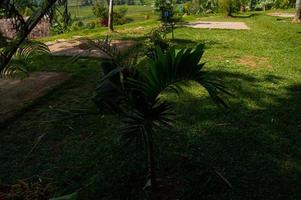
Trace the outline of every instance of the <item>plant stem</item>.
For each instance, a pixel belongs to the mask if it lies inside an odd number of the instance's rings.
[[[148,162],[148,167],[150,175],[151,185],[152,192],[152,196],[155,196],[157,191],[157,185],[155,167],[154,149],[153,138],[153,127],[151,121],[146,121],[146,122],[144,125],[144,129],[147,140],[147,144]]]

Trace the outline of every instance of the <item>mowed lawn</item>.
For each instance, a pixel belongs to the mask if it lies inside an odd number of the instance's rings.
[[[113,7],[115,8],[113,9],[119,9],[120,7],[127,8],[127,17],[131,19],[136,21],[140,20],[144,20],[147,15],[151,18],[151,17],[155,17],[154,14],[154,10],[153,8],[149,6],[135,5],[129,5],[131,6],[125,5],[117,5]],[[69,6],[69,10],[71,14],[71,15],[75,17],[75,19],[79,20],[96,19],[95,15],[93,13],[93,6],[83,6],[79,7],[75,6],[71,6],[70,8]]]
[[[216,107],[205,91],[193,86],[185,88],[185,94],[178,96],[167,92],[162,97],[172,101],[177,114],[174,119],[174,128],[167,130],[163,129],[158,131],[155,137],[158,169],[160,178],[177,182],[176,187],[180,199],[194,200],[203,198],[208,199],[259,200],[294,200],[301,199],[301,25],[290,24],[290,19],[280,19],[268,16],[264,13],[255,13],[251,16],[242,16],[235,18],[224,18],[217,15],[200,18],[200,20],[225,21],[243,21],[252,29],[247,31],[229,30],[211,30],[180,27],[175,30],[175,40],[171,42],[177,47],[190,46],[205,42],[206,50],[203,60],[206,64],[205,68],[214,76],[218,76],[232,93],[234,97],[226,97],[230,110]],[[73,73],[73,79],[47,96],[38,104],[1,132],[0,149],[0,181],[4,183],[13,183],[18,180],[38,175],[47,182],[51,182],[56,186],[58,194],[65,194],[80,190],[81,199],[139,199],[145,178],[146,170],[146,155],[141,145],[123,145],[117,128],[121,126],[119,117],[109,115],[93,116],[60,120],[63,116],[52,109],[95,109],[91,99],[100,75],[100,60],[82,59],[75,64],[63,57],[38,59],[32,70],[53,70]],[[147,21],[137,22],[117,27],[113,38],[134,37],[142,40],[147,31],[159,23],[151,19]],[[223,193],[205,175],[214,171],[220,172],[231,184],[232,188]],[[91,32],[86,31],[86,36],[103,36],[107,33],[103,28],[99,35],[97,29]],[[141,26],[142,30],[134,34],[129,31]],[[198,20],[194,17],[187,17],[193,20]]]

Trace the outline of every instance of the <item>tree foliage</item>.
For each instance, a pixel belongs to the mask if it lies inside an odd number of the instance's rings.
[[[139,53],[129,54],[130,53],[122,54],[116,48],[106,41],[95,43],[91,40],[89,43],[91,47],[99,49],[107,54],[109,59],[102,63],[103,75],[98,86],[94,101],[100,112],[108,112],[120,115],[123,119],[123,127],[121,131],[124,139],[128,142],[143,140],[146,145],[151,187],[155,194],[157,186],[156,179],[155,150],[154,147],[156,133],[161,126],[172,127],[173,115],[172,108],[172,104],[166,100],[162,99],[161,94],[167,91],[173,91],[180,95],[183,91],[183,87],[195,83],[199,86],[205,88],[216,104],[227,106],[220,95],[220,93],[229,94],[221,83],[207,73],[203,68],[205,63],[200,63],[204,50],[204,45],[198,45],[195,49],[185,48],[177,51],[173,47],[164,52],[160,48],[156,48],[154,58],[145,58],[140,61],[137,59]]]
[[[25,42],[27,38],[30,33],[43,17],[48,16],[50,19],[52,15],[57,6],[64,5],[65,9],[64,8],[63,16],[68,23],[68,15],[69,17],[67,6],[67,0],[44,0],[37,4],[36,5],[36,1],[10,0],[5,0],[0,2],[0,9],[3,13],[3,17],[12,18],[14,22],[14,28],[17,32],[16,37],[10,40],[6,40],[7,45],[1,47],[0,62],[0,73],[10,64],[12,59],[14,55],[18,50],[21,45]],[[33,10],[33,13],[27,18],[22,14],[23,6],[25,5]]]

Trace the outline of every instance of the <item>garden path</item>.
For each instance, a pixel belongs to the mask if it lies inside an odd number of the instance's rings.
[[[49,48],[52,54],[52,55],[63,56],[70,56],[79,55],[89,57],[101,57],[105,58],[106,56],[105,54],[100,51],[96,49],[88,50],[87,47],[81,40],[77,39],[72,39],[74,40],[59,40],[52,42],[47,42],[46,44]],[[119,41],[115,40],[117,41],[112,41],[112,44],[116,45],[119,50],[122,51],[128,48],[134,44],[134,42],[132,41]]]
[[[10,119],[13,118],[19,114],[21,110],[31,105],[39,98],[40,98],[49,92],[49,91],[58,86],[70,78],[68,74],[63,73],[51,72],[33,72],[30,76],[23,79],[0,79],[0,128],[6,122]]]
[[[289,18],[293,18],[294,16],[294,14],[292,13],[270,13],[267,15],[272,16],[280,17]]]
[[[217,29],[226,29],[243,30],[249,30],[250,28],[243,22],[223,22],[205,21],[197,21],[195,22],[189,22],[186,26],[194,28],[200,28]]]

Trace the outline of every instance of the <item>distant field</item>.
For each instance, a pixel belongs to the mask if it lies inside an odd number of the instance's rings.
[[[134,21],[144,20],[146,16],[150,16],[148,17],[152,18],[156,17],[154,10],[151,6],[133,5],[128,6],[128,5],[123,6],[117,5],[118,6],[114,6],[114,8],[123,7],[129,8],[128,9],[127,17],[133,20]],[[92,6],[83,6],[79,7],[75,6],[70,6],[69,8],[71,14],[80,20],[87,20],[96,19],[92,11]]]
[[[134,5],[152,5],[154,2],[154,0],[134,0],[133,3],[134,1]],[[80,5],[80,1],[76,0],[68,0],[69,5],[72,6],[76,6]],[[93,2],[97,1],[95,0],[91,1]]]

